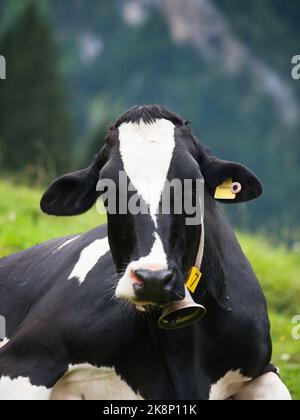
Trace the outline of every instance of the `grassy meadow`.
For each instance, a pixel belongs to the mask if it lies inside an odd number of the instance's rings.
[[[274,354],[273,361],[280,368],[282,377],[293,394],[294,399],[300,400],[300,340],[296,341],[292,337],[292,319],[295,315],[300,314],[300,252],[289,252],[283,247],[273,245],[267,238],[239,233],[239,237],[244,250],[251,262],[260,280],[268,300],[269,307],[272,324],[272,331],[274,346]],[[43,215],[39,208],[39,202],[41,195],[41,191],[31,189],[27,187],[17,187],[11,183],[0,181],[0,257],[25,249],[31,246],[49,239],[61,236],[84,231],[102,223],[104,219],[94,210],[82,216],[74,218],[56,218]]]

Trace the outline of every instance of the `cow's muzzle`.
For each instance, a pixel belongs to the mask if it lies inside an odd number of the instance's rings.
[[[162,270],[158,271],[144,270],[143,269],[135,271],[135,276],[138,281],[134,283],[133,288],[136,296],[139,301],[144,301],[151,302],[158,305],[163,305],[167,303],[181,300],[185,298],[184,287],[179,286],[176,272],[172,270]]]

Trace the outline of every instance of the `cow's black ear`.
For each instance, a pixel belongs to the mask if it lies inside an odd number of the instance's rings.
[[[98,198],[96,188],[97,182],[98,180],[91,175],[90,168],[63,176],[52,183],[41,199],[41,208],[44,213],[57,216],[69,216],[78,215],[83,213],[90,209]]]
[[[52,183],[42,197],[40,205],[43,212],[50,215],[59,216],[70,216],[79,215],[89,210],[94,204],[100,195],[97,191],[97,184],[99,180],[99,173],[104,163],[104,152],[102,151],[91,166],[85,169],[63,176]]]
[[[226,183],[226,181],[232,180],[232,183],[236,183],[240,184],[241,189],[238,193],[234,194],[232,199],[219,199],[217,200],[226,203],[240,203],[253,200],[262,195],[263,188],[261,183],[254,173],[244,166],[243,165],[232,162],[223,161],[216,158],[206,160],[201,166],[201,170],[205,180],[209,192],[215,199],[217,189]]]

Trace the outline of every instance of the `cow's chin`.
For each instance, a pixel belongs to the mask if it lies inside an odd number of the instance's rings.
[[[146,312],[152,308],[159,307],[160,307],[160,305],[152,302],[141,301],[137,300],[137,298],[133,299],[135,298],[128,299],[130,298],[121,297],[120,300],[130,305],[134,308],[139,312]]]
[[[155,306],[159,306],[159,305],[153,302],[147,301],[142,301],[138,299],[134,292],[133,286],[132,286],[128,281],[126,285],[124,281],[124,283],[119,283],[115,293],[116,298],[124,302],[126,302],[136,308],[137,311],[142,312],[146,312],[147,308]]]
[[[140,312],[145,312],[152,307],[161,307],[162,304],[150,301],[143,301],[139,299],[136,295],[134,290],[133,285],[128,279],[123,278],[120,281],[116,289],[115,294],[116,298],[121,301],[127,303],[133,307]]]

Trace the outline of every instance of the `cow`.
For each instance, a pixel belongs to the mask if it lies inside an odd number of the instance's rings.
[[[258,281],[238,242],[221,205],[229,201],[215,194],[219,187],[230,180],[237,186],[229,202],[239,203],[257,199],[262,193],[262,184],[252,172],[241,164],[220,160],[194,136],[190,123],[158,105],[136,106],[123,114],[109,130],[105,144],[88,168],[64,176],[53,182],[42,197],[41,208],[46,214],[56,216],[75,216],[88,211],[105,192],[97,187],[104,179],[113,181],[116,186],[118,203],[124,192],[118,177],[123,171],[132,187],[128,200],[135,194],[149,211],[135,214],[110,211],[107,205],[107,225],[98,227],[89,232],[52,240],[25,251],[0,260],[0,313],[6,320],[6,339],[0,350],[0,397],[39,399],[58,398],[60,388],[66,399],[72,378],[90,369],[108,368],[113,376],[131,391],[131,398],[158,400],[208,400],[249,399],[253,400],[292,399],[272,362],[272,346],[266,301]],[[207,315],[200,321],[179,329],[162,329],[158,324],[164,306],[185,300],[187,289],[185,284],[189,271],[195,264],[202,243],[204,248],[200,261],[202,277],[193,295],[194,302],[206,308]],[[172,207],[169,215],[160,211],[164,185],[175,179],[184,180],[203,181],[205,186],[202,200],[193,200],[204,208],[203,216],[198,224],[188,224],[185,212],[177,215]],[[88,399],[89,394],[79,395],[75,399]],[[154,181],[149,195],[149,182]],[[99,400],[104,396],[99,390]],[[104,394],[109,398],[107,388]]]

